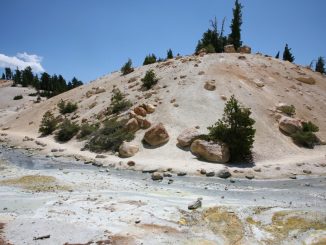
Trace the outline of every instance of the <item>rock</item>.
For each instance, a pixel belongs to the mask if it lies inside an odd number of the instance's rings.
[[[299,167],[304,165],[306,163],[297,163],[295,164]]]
[[[134,109],[135,114],[139,115],[143,117],[145,117],[147,114],[146,110],[142,107],[139,106],[135,108]]]
[[[220,144],[212,142],[208,142],[203,140],[195,140],[191,145],[191,152],[195,155],[196,155],[205,160],[212,162],[221,163],[225,163],[229,161],[230,155],[228,147],[224,144]]]
[[[163,173],[163,177],[172,177],[172,174],[170,173],[165,173],[167,172]]]
[[[215,172],[213,171],[208,172],[206,173],[206,177],[214,177],[215,176]]]
[[[142,220],[139,219],[135,220],[135,224],[139,224],[141,221]]]
[[[95,92],[93,93],[97,94],[102,93],[107,91],[103,88],[99,87],[97,87],[96,89],[95,87]]]
[[[202,205],[202,198],[198,198],[197,200],[192,203],[188,205],[188,209],[190,210],[194,210],[200,208]]]
[[[23,141],[34,141],[34,138],[33,138],[26,136],[23,138]]]
[[[282,112],[285,111],[289,111],[291,110],[293,106],[291,106],[285,103],[278,103],[280,104],[276,105],[276,109]]]
[[[217,176],[220,178],[226,179],[232,176],[231,175],[231,174],[229,170],[227,169],[223,169],[219,171],[218,170]]]
[[[248,173],[244,176],[248,179],[250,179],[250,180],[255,178],[255,177],[252,173]]]
[[[256,79],[253,81],[257,87],[261,88],[265,86],[265,83],[264,85],[263,81]]]
[[[278,166],[274,168],[276,169],[274,170],[278,170],[278,171],[282,169]]]
[[[219,96],[221,97],[221,99],[225,101],[226,99],[227,101],[227,97],[224,95]]]
[[[102,159],[106,158],[106,156],[101,154],[99,154],[94,157],[96,158]]]
[[[302,129],[302,124],[300,120],[298,119],[285,116],[283,116],[279,121],[279,128],[283,131],[288,134],[292,134]]]
[[[133,161],[128,161],[127,164],[129,167],[135,166],[135,162]]]
[[[178,172],[177,175],[178,176],[186,176],[188,174],[186,172],[180,171],[182,172]]]
[[[311,174],[313,172],[310,170],[305,169],[304,168],[303,173],[307,174]]]
[[[36,140],[35,143],[40,146],[44,147],[48,145],[46,144]]]
[[[158,146],[163,144],[169,141],[169,135],[167,131],[162,123],[159,123],[151,128],[145,133],[144,137],[144,141],[148,143],[149,145],[154,146]]]
[[[182,147],[186,147],[191,145],[191,144],[196,138],[197,137],[201,135],[199,131],[195,128],[188,128],[181,132],[181,133],[177,138],[178,144]]]
[[[96,162],[92,162],[92,165],[97,167],[101,167],[104,165],[102,163]]]
[[[241,55],[241,56],[238,57],[239,60],[246,60],[246,57]]]
[[[168,182],[168,184],[172,184],[173,183],[173,179],[169,179]]]
[[[204,75],[206,73],[204,71],[200,71],[199,70],[198,75]]]
[[[252,169],[256,172],[261,172],[261,168],[257,167],[255,167]]]
[[[300,82],[312,85],[316,84],[316,81],[313,77],[309,76],[301,76],[303,77],[299,77],[295,79],[298,80]]]
[[[151,123],[146,119],[145,118],[140,116],[136,116],[135,118],[137,121],[140,127],[140,128],[145,129],[147,129],[151,127]]]
[[[291,179],[296,179],[297,178],[295,174],[290,174],[289,177]]]
[[[86,92],[85,96],[88,98],[89,98],[94,94],[93,91],[90,90]]]
[[[128,142],[125,142],[125,141],[120,145],[119,149],[119,153],[120,157],[131,157],[135,155],[139,150],[139,147],[136,145],[132,143]]]
[[[216,88],[215,82],[213,81],[206,81],[204,87],[206,90],[210,91],[214,91]]]
[[[236,51],[234,45],[232,44],[233,45],[228,45],[224,46],[224,52],[227,53],[236,53]]]
[[[152,169],[146,169],[142,170],[142,173],[153,173],[158,171],[158,169],[156,168]]]
[[[241,47],[240,46],[239,51],[240,53],[251,54],[251,47],[250,47],[246,45],[245,45]]]
[[[57,149],[51,149],[51,152],[54,153],[60,151]]]
[[[125,126],[128,131],[131,132],[136,132],[140,127],[140,126],[136,118],[132,118],[130,119],[129,119]]]
[[[155,106],[154,106],[151,104],[144,104],[143,106],[147,113],[150,113],[148,114],[155,112]]]
[[[205,173],[207,173],[205,169],[201,169],[200,172],[200,174],[205,175],[207,174]]]
[[[154,172],[153,174],[152,172],[151,179],[154,181],[162,180],[163,178],[162,174],[158,172]]]

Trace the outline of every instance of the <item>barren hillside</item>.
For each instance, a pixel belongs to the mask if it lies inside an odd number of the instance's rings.
[[[256,134],[254,146],[254,158],[256,164],[279,163],[296,163],[300,161],[325,159],[326,146],[318,146],[313,149],[300,148],[293,143],[291,139],[280,132],[274,110],[276,105],[281,102],[294,105],[296,109],[296,117],[306,120],[310,120],[320,127],[318,135],[322,140],[326,140],[326,78],[319,74],[308,69],[291,63],[260,55],[244,54],[210,54],[202,56],[188,56],[136,68],[134,72],[123,77],[119,71],[102,77],[81,87],[77,88],[21,111],[9,118],[1,119],[2,128],[10,127],[5,133],[18,137],[39,137],[38,129],[42,116],[47,110],[51,110],[58,114],[57,104],[61,99],[78,102],[79,107],[73,118],[80,123],[82,120],[97,121],[97,116],[109,106],[112,90],[115,86],[127,94],[127,98],[133,102],[135,106],[144,103],[150,103],[156,106],[155,112],[146,117],[153,125],[162,121],[170,136],[169,143],[154,149],[145,148],[141,143],[145,130],[138,130],[134,142],[140,146],[140,151],[131,159],[143,166],[169,166],[177,168],[199,169],[202,165],[211,167],[215,164],[198,161],[189,151],[182,150],[176,146],[176,138],[185,128],[199,126],[201,132],[206,132],[206,128],[214,123],[222,116],[225,103],[225,97],[229,98],[232,94],[245,106],[251,108],[253,117],[256,121]],[[157,85],[147,91],[141,90],[141,79],[148,69],[153,69],[160,79]],[[85,142],[73,141],[62,146],[74,153],[93,155],[86,152],[78,152]],[[316,84],[309,84],[296,80],[301,77],[310,77],[316,80]],[[208,80],[216,84],[216,90],[212,91],[207,90],[203,87]],[[53,147],[57,146],[52,137],[40,139]],[[112,162],[120,159],[116,156],[111,155],[105,161]],[[95,93],[96,90],[102,93]]]

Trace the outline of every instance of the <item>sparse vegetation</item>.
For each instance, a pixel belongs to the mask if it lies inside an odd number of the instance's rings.
[[[111,103],[108,109],[108,113],[110,114],[114,114],[122,112],[128,109],[132,106],[132,103],[128,100],[124,97],[126,96],[118,89],[116,88],[112,90],[113,94],[111,98]]]
[[[126,75],[134,71],[134,68],[132,66],[132,61],[131,59],[127,59],[129,60],[122,66],[121,71],[123,75]]]
[[[150,54],[146,56],[144,60],[143,65],[145,65],[152,64],[156,62],[156,56],[154,54]]]
[[[64,114],[68,114],[73,112],[77,110],[78,108],[77,103],[73,103],[69,101],[68,103],[67,103],[61,99],[61,100],[58,104],[59,112],[64,115]]]
[[[58,123],[57,119],[54,116],[50,111],[47,111],[43,116],[39,130],[40,133],[44,136],[51,134],[55,131]]]
[[[92,133],[96,132],[97,129],[98,131],[99,125],[98,123],[94,124],[90,124],[86,122],[87,123],[82,123],[82,125],[80,127],[80,131],[78,135],[77,136],[78,139],[84,139],[91,135]]]
[[[77,134],[79,130],[79,125],[75,124],[77,123],[72,122],[68,119],[64,119],[64,120],[60,125],[55,137],[57,141],[63,142],[67,142]]]
[[[23,96],[21,95],[17,95],[15,96],[14,96],[13,100],[18,100],[23,99]]]
[[[156,76],[155,72],[151,69],[152,70],[148,70],[145,75],[141,80],[143,83],[143,87],[146,87],[144,88],[149,89],[158,82],[158,78]]]
[[[295,114],[295,107],[292,105],[288,106],[282,106],[280,109],[281,112],[291,117],[293,117]]]
[[[256,130],[253,127],[255,120],[250,117],[251,113],[250,109],[241,106],[233,95],[227,102],[224,111],[223,118],[218,120],[212,127],[208,127],[209,133],[209,138],[214,141],[220,141],[225,143],[229,146],[231,158],[231,161],[246,160],[251,156],[251,150],[253,146],[255,133]]]
[[[312,148],[319,142],[318,138],[314,133],[319,131],[319,127],[310,121],[308,122],[303,122],[302,125],[302,130],[298,131],[295,133],[291,135],[291,137],[295,143],[301,146],[307,147],[308,148]]]
[[[94,152],[110,151],[114,152],[118,150],[120,145],[125,141],[130,141],[134,138],[134,134],[126,130],[125,125],[127,120],[120,120],[120,121],[115,118],[106,121],[101,129],[94,133],[93,137],[90,139],[85,147]]]

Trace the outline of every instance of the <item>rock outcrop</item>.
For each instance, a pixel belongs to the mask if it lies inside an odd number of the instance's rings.
[[[241,47],[240,46],[239,51],[240,53],[251,54],[251,47],[250,47],[246,45],[245,45]]]
[[[202,140],[195,140],[191,145],[191,152],[195,155],[205,160],[212,162],[221,163],[225,163],[229,161],[230,157],[230,155],[228,147],[224,144],[220,144],[212,142],[210,142]]]
[[[302,125],[301,120],[298,119],[285,116],[283,116],[279,121],[279,128],[284,132],[288,134],[292,134],[302,129]]]
[[[234,45],[232,44],[233,45],[228,45],[224,46],[224,52],[227,53],[236,53],[236,51]]]
[[[163,144],[169,141],[169,135],[167,131],[162,123],[159,123],[151,128],[145,133],[144,137],[144,141],[150,145],[153,146],[158,146]]]
[[[202,134],[195,128],[188,128],[181,132],[177,139],[178,143],[179,146],[184,147],[190,146],[192,142],[196,139],[196,137],[200,136]]]
[[[120,157],[131,157],[135,155],[139,150],[139,147],[136,145],[132,143],[128,142],[124,142],[120,145],[119,149],[119,153]]]
[[[303,77],[299,77],[295,79],[303,83],[312,85],[316,84],[316,81],[313,77],[309,76],[301,76]]]

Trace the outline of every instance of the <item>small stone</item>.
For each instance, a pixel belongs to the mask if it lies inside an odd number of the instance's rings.
[[[129,161],[128,160],[127,165],[131,167],[134,166],[135,166],[135,162],[133,161]]]
[[[157,172],[154,172],[153,174],[152,172],[151,179],[154,181],[162,180],[163,179],[163,175],[162,177],[161,173]]]
[[[206,177],[211,177],[215,176],[215,172],[213,171],[208,172],[206,173]]]
[[[256,172],[261,172],[261,168],[257,167],[255,167],[252,169]]]
[[[206,170],[205,169],[201,169],[200,172],[200,174],[205,175],[206,174]]]
[[[255,177],[252,173],[248,173],[244,176],[248,179],[250,179],[250,180],[255,178]]]
[[[312,185],[309,183],[305,183],[305,187],[306,186],[308,187]]]
[[[97,158],[103,159],[107,157],[104,155],[99,154],[94,157]]]
[[[291,179],[297,179],[296,175],[294,174],[292,174],[288,177]]]
[[[229,170],[227,169],[224,169],[220,170],[217,174],[217,176],[220,178],[224,178],[225,179],[231,177],[231,174]]]
[[[141,221],[142,220],[139,219],[135,220],[135,224],[139,224]]]
[[[146,169],[142,170],[142,173],[153,173],[158,171],[158,169]]]
[[[188,174],[185,172],[181,172],[183,171],[179,172],[178,171],[177,176],[184,176]]]
[[[188,205],[188,209],[190,210],[194,210],[201,207],[202,205],[202,198],[198,198],[196,201]]]
[[[282,168],[278,167],[275,167],[275,170],[280,170]]]
[[[297,163],[296,165],[300,167],[301,166],[302,166],[306,163]]]
[[[173,183],[173,179],[169,179],[168,182],[168,184],[172,184]]]
[[[163,173],[163,177],[172,177],[172,174],[170,173]]]
[[[304,168],[303,173],[307,174],[311,174],[313,172],[310,170],[305,169]]]

